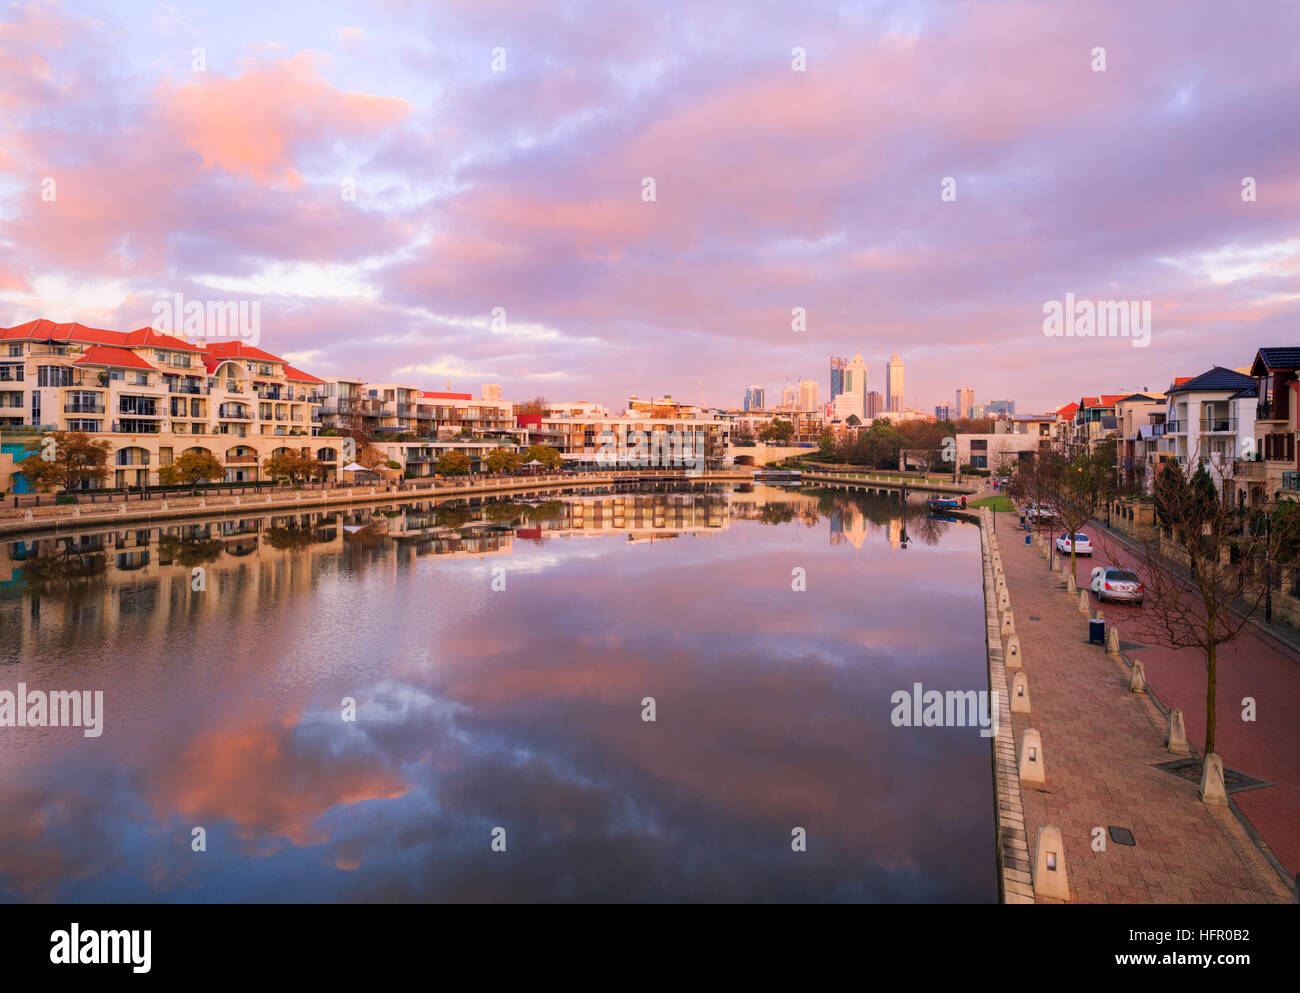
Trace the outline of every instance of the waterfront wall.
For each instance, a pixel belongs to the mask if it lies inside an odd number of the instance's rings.
[[[980,519],[983,583],[986,613],[986,640],[989,690],[997,694],[998,716],[998,733],[992,740],[992,769],[994,796],[996,854],[1000,902],[1007,904],[1035,903],[1018,765],[1010,709],[1010,700],[997,598],[994,557],[997,545],[989,523],[988,511],[981,508]]]

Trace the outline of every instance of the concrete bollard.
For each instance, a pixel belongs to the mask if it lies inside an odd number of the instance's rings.
[[[1006,587],[1004,586],[999,589],[997,602],[999,611],[1004,611],[1010,608],[1009,594]]]
[[[233,498],[233,505],[237,506],[241,504],[241,499],[238,495]]]
[[[1077,595],[1079,591],[1073,575],[1074,574],[1067,574],[1066,583],[1066,588],[1068,595],[1073,596]]]
[[[202,508],[206,506],[206,501],[203,497],[198,500],[198,507]]]
[[[161,503],[161,509],[165,511],[169,509],[169,504],[167,500],[163,500]]]
[[[1013,713],[1022,713],[1027,714],[1031,712],[1027,678],[1022,668],[1014,672],[1009,682],[1010,694],[1010,708]]]
[[[1137,693],[1146,693],[1146,688],[1144,668],[1143,663],[1139,660],[1134,660],[1133,667],[1130,675],[1129,688],[1130,692]]]
[[[1082,615],[1090,617],[1092,614],[1089,597],[1087,591],[1079,591],[1079,611]]]
[[[1031,728],[1026,730],[1022,736],[1021,749],[1019,759],[1019,777],[1022,782],[1045,784],[1046,780],[1040,733],[1036,730]]]
[[[30,509],[25,511],[24,516],[24,521],[32,521],[34,518],[33,512]]]
[[[1013,635],[1008,638],[1004,652],[1004,664],[1006,668],[1018,669],[1022,667],[1021,650],[1021,643],[1018,635]]]
[[[1121,657],[1121,650],[1119,641],[1117,628],[1112,626],[1107,629],[1106,650],[1107,655],[1116,658]]]
[[[119,505],[118,513],[123,514],[127,513],[127,506],[125,502]]]
[[[1033,881],[1035,896],[1064,900],[1070,900],[1062,835],[1060,829],[1053,825],[1046,825],[1039,829]]]
[[[1179,708],[1172,708],[1168,715],[1168,725],[1166,738],[1164,743],[1166,748],[1171,752],[1182,755],[1190,754],[1190,749],[1186,735],[1182,712]]]
[[[1199,795],[1201,802],[1210,805],[1227,806],[1228,802],[1221,759],[1216,753],[1209,753],[1204,757],[1202,777],[1199,789]]]
[[[1002,613],[1001,626],[1001,635],[1006,636],[1015,634],[1014,617],[1013,609],[1009,608]]]
[[[72,508],[72,512],[71,516],[76,517],[80,517],[81,513],[80,508],[75,506]]]

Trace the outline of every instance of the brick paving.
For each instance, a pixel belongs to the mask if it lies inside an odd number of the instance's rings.
[[[1293,894],[1228,808],[1203,805],[1197,797],[1197,785],[1153,767],[1179,757],[1164,749],[1165,719],[1148,696],[1128,691],[1129,666],[1087,641],[1087,619],[1079,612],[1078,597],[1066,594],[1064,573],[1051,573],[1037,543],[1029,547],[1006,515],[998,539],[1028,683],[1032,713],[1011,715],[1017,750],[1025,730],[1032,727],[1041,733],[1047,784],[1022,784],[1023,811],[1031,858],[1036,851],[1038,828],[1051,823],[1062,830],[1071,900],[1090,903],[1291,902]],[[1107,837],[1104,853],[1092,850],[1092,828],[1126,827],[1136,836],[1136,847],[1124,847]],[[1153,656],[1147,668],[1149,683],[1167,705],[1182,706],[1161,688],[1165,667]],[[1195,742],[1189,704],[1188,737]]]

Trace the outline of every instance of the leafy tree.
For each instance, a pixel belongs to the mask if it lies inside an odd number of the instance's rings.
[[[471,465],[469,458],[462,452],[455,450],[449,450],[440,455],[437,464],[437,471],[443,475],[464,475],[469,473]]]
[[[206,452],[185,452],[178,456],[168,465],[159,468],[159,478],[164,485],[191,485],[193,492],[197,492],[197,484],[202,481],[216,481],[224,479],[225,469],[221,462],[214,456]]]
[[[819,457],[826,458],[830,458],[834,456],[836,447],[836,439],[832,430],[828,426],[822,432],[819,438]]]
[[[759,434],[759,439],[768,442],[776,442],[782,444],[788,443],[794,435],[794,427],[793,422],[779,418],[774,418],[771,422],[763,427]]]
[[[290,451],[273,455],[263,461],[264,471],[268,479],[287,479],[290,483],[297,485],[309,479],[322,478],[325,472],[325,465],[309,453]]]
[[[521,462],[525,464],[532,461],[536,460],[553,469],[561,467],[564,461],[559,452],[550,446],[535,444],[529,447],[522,455]]]
[[[56,431],[46,435],[28,447],[28,454],[17,464],[24,475],[39,488],[58,487],[68,491],[79,488],[84,481],[102,483],[108,476],[107,460],[112,447],[110,441],[92,439],[87,433]]]
[[[531,415],[544,415],[549,405],[543,396],[537,396],[531,400],[516,406],[516,414]]]
[[[502,448],[497,448],[488,453],[485,461],[488,471],[492,473],[511,473],[517,471],[522,464],[523,460],[517,452]]]

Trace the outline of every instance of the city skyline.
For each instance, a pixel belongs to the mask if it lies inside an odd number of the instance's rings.
[[[594,5],[555,14],[523,5],[503,19],[465,4],[385,11],[327,2],[307,24],[288,12],[236,2],[222,10],[117,22],[108,4],[11,6],[0,23],[5,141],[0,166],[0,307],[5,327],[39,317],[111,328],[146,326],[159,298],[258,300],[267,347],[324,375],[502,385],[504,394],[612,402],[649,384],[670,393],[729,407],[749,383],[822,376],[824,357],[851,341],[883,359],[902,341],[914,408],[941,402],[974,367],[981,396],[1016,395],[1026,410],[1056,403],[1059,385],[1037,371],[1067,363],[1077,381],[1159,386],[1170,364],[1188,374],[1221,361],[1229,341],[1285,341],[1300,312],[1294,229],[1300,191],[1288,178],[1300,153],[1300,126],[1285,108],[1300,79],[1286,30],[1296,11],[1267,2],[1250,18],[1210,5],[1188,19],[1175,4],[1080,3],[1063,10],[997,3],[954,9],[941,4],[887,3],[867,13],[818,7],[774,11],[757,27],[724,4],[697,33],[634,3],[614,18]],[[1151,301],[1151,343],[1044,337],[1044,305],[1071,295]],[[974,127],[967,95],[978,90],[1000,112]],[[1106,71],[1092,70],[1092,48],[1109,44]],[[1186,155],[1231,141],[1232,157]],[[131,140],[86,144],[108,126]],[[793,46],[807,52],[806,70],[792,71]],[[642,200],[643,179],[655,180],[655,200]]]

